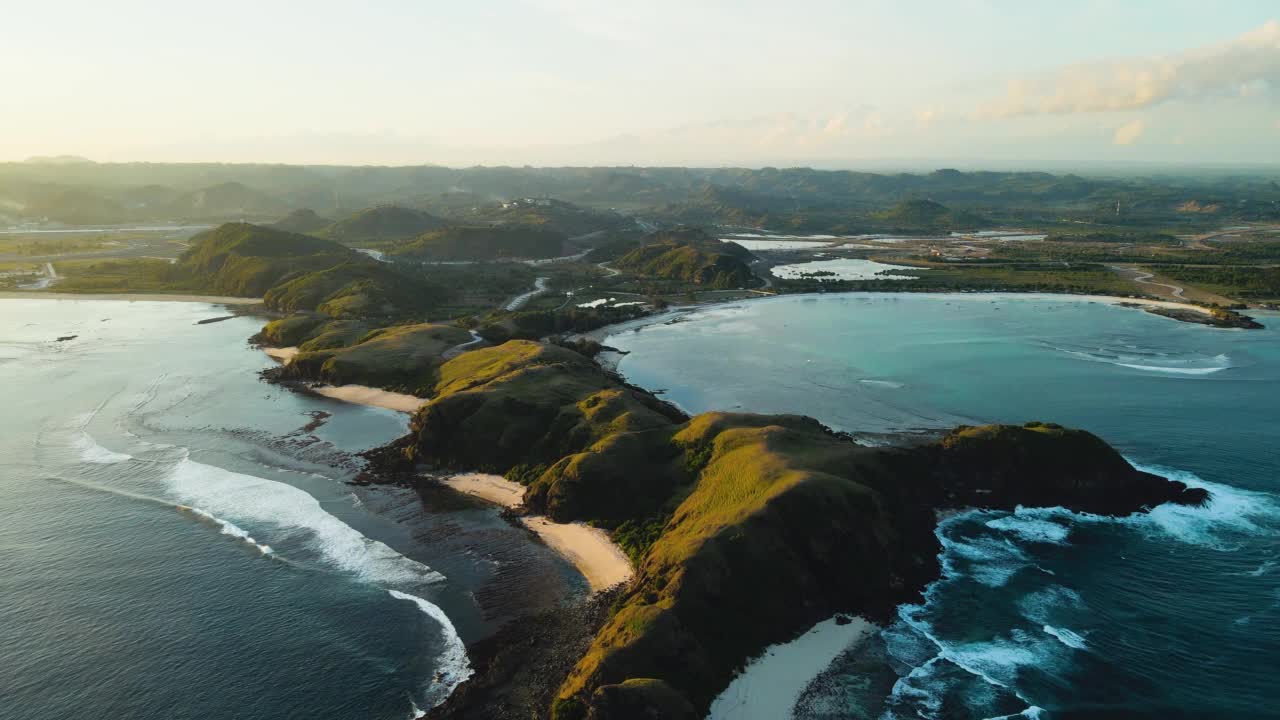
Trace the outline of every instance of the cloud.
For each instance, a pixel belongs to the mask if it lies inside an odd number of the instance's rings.
[[[942,112],[932,109],[923,109],[915,112],[914,116],[918,129],[930,129],[942,116]]]
[[[1134,144],[1138,138],[1142,135],[1146,128],[1146,124],[1142,119],[1132,121],[1121,126],[1116,130],[1112,141],[1116,145],[1126,146]]]
[[[1126,59],[1070,65],[1043,76],[1016,79],[1010,82],[1003,97],[980,107],[976,115],[987,118],[1122,111],[1145,108],[1172,100],[1224,96],[1258,96],[1280,88],[1280,21],[1273,20],[1230,41],[1166,56]]]

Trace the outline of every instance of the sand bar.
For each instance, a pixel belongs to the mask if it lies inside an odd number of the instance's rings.
[[[439,481],[455,490],[507,508],[516,508],[522,503],[525,490],[524,486],[496,475],[480,473],[464,473],[443,478]]]
[[[260,304],[263,299],[225,296],[211,296],[179,294],[113,293],[95,294],[5,291],[0,293],[0,299],[38,299],[139,301],[190,302],[231,305],[247,305]]]
[[[635,574],[628,558],[603,530],[580,523],[560,524],[539,516],[521,518],[522,522],[537,534],[550,547],[568,559],[585,577],[593,592],[599,591],[629,581]]]

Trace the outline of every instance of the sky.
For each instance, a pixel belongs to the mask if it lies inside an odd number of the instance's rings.
[[[1280,2],[1268,1],[1022,0],[648,0],[628,3],[579,0],[307,0],[112,0],[41,0],[3,9],[0,31],[0,161],[69,153],[100,161],[199,161],[325,164],[792,166],[854,167],[890,164],[969,167],[1102,166],[1149,163],[1203,165],[1280,162]]]

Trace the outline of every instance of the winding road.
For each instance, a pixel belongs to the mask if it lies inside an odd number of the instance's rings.
[[[1135,282],[1169,288],[1172,292],[1172,296],[1185,301],[1184,288],[1179,286],[1156,282],[1151,281],[1150,278],[1154,277],[1154,274],[1149,272],[1138,272],[1140,273],[1132,278]]]
[[[506,304],[505,311],[514,311],[519,309],[529,302],[533,298],[541,294],[547,290],[546,284],[550,278],[540,276],[535,279],[534,285],[534,289],[516,297]]]

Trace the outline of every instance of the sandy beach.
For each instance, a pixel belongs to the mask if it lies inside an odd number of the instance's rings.
[[[522,503],[525,490],[524,486],[496,475],[480,473],[465,473],[442,478],[441,482],[457,491],[480,498],[489,502],[508,508],[518,507]]]
[[[564,556],[577,567],[587,580],[594,593],[628,581],[635,575],[628,558],[603,530],[580,523],[562,524],[553,522],[542,516],[522,517],[522,522],[541,537],[546,544]]]
[[[264,347],[263,350],[267,355],[283,363],[287,363],[300,352],[297,347],[284,347],[280,348],[272,347]]]
[[[0,299],[41,299],[86,300],[143,301],[172,302],[194,302],[230,305],[252,305],[262,303],[262,298],[251,298],[224,296],[209,296],[182,294],[111,293],[97,294],[4,291],[0,293]]]
[[[397,393],[361,385],[344,385],[342,386],[312,386],[308,389],[317,394],[334,399],[352,403],[388,409],[411,414],[428,401],[412,395]]]
[[[585,577],[594,593],[628,581],[635,574],[629,559],[603,530],[580,523],[563,524],[553,522],[542,516],[522,517],[521,522],[540,537],[547,545],[570,561]],[[523,486],[496,475],[477,473],[464,473],[440,479],[442,483],[458,491],[507,508],[515,508],[521,504],[525,490]]]
[[[1053,297],[1076,298],[1087,301],[1104,302],[1112,304],[1128,304],[1168,309],[1178,309],[1195,311],[1207,315],[1213,314],[1209,309],[1195,304],[1161,300],[1100,295],[1074,295],[1068,294],[1058,295]]]
[[[748,663],[746,667],[712,703],[707,720],[768,720],[791,717],[793,709],[808,684],[828,667],[845,649],[869,636],[877,627],[860,617],[848,617],[849,622],[841,626],[834,617],[821,622],[793,641],[771,646],[762,654]]]
[[[351,403],[393,410],[405,413],[413,413],[428,400],[403,393],[398,393],[362,385],[349,384],[340,386],[311,385],[307,388],[316,394],[333,399]],[[263,347],[264,354],[284,364],[290,362],[299,352],[298,347]]]

